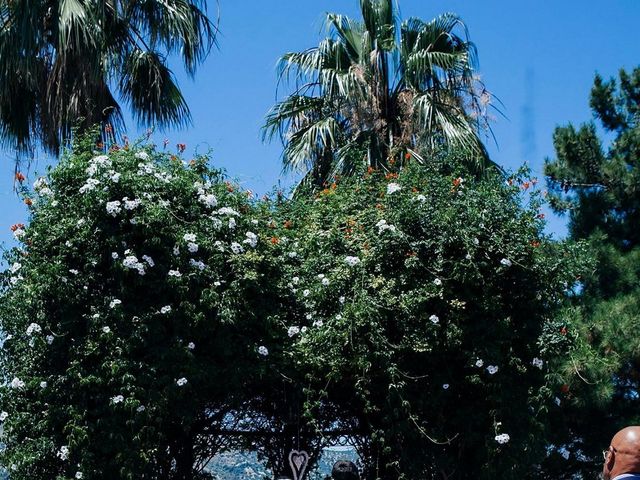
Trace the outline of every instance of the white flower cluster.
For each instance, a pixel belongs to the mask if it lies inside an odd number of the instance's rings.
[[[20,389],[24,387],[25,386],[25,382],[21,380],[17,377],[14,377],[12,381],[10,383],[10,387],[13,389]]]
[[[187,384],[188,382],[186,378],[182,377],[176,381],[176,384],[181,387]]]
[[[439,322],[440,321],[438,316],[434,314],[430,316],[429,319],[433,324],[438,324]]]
[[[124,396],[120,394],[113,397],[111,397],[111,402],[114,404],[122,403],[124,400]]]
[[[46,180],[44,177],[39,177],[34,183],[33,187],[36,192],[43,196],[49,196],[53,194],[52,190],[50,189]]]
[[[396,227],[394,225],[388,224],[386,220],[382,219],[382,220],[378,221],[375,226],[378,228],[378,233],[381,234],[386,230],[391,230],[389,231],[394,232],[396,231]]]
[[[114,217],[116,217],[119,212],[120,214],[121,210],[121,202],[118,200],[114,200],[116,201],[111,201],[106,203],[106,209],[107,213]]]
[[[141,262],[138,259],[135,255],[127,255],[122,263],[125,268],[138,270],[137,271],[139,275],[146,275],[145,265]]]
[[[399,184],[395,183],[389,183],[387,186],[387,194],[392,194],[401,190],[402,188]]]
[[[114,299],[110,302],[109,307],[113,309],[114,308],[117,306],[122,304],[122,301],[118,299]]]
[[[495,441],[500,444],[505,444],[509,442],[510,441],[510,437],[508,434],[504,433],[495,436]]]
[[[100,183],[100,181],[96,179],[90,178],[86,180],[86,182],[79,190],[79,192],[83,194],[90,191],[95,190],[96,188]]]
[[[287,332],[289,337],[292,337],[300,333],[300,328],[297,326],[290,326]]]
[[[541,369],[543,368],[544,362],[542,359],[536,357],[532,360],[532,364],[533,366],[538,368]]]
[[[500,262],[503,266],[510,267],[512,266],[512,261],[506,258],[502,258]]]
[[[498,367],[493,365],[489,365],[487,368],[487,372],[491,375],[493,375],[498,372],[499,368]]]
[[[242,242],[246,244],[247,244],[254,249],[257,245],[258,241],[258,236],[254,233],[250,231],[247,231],[245,235],[247,238]]]
[[[190,259],[189,262],[190,266],[191,266],[201,271],[202,271],[206,268],[206,264],[205,263],[201,261],[197,261],[194,259]]]
[[[56,454],[57,457],[64,461],[68,459],[69,453],[69,447],[67,446],[61,446]]]
[[[42,329],[40,325],[36,323],[32,323],[27,327],[26,331],[26,335],[30,336],[34,333],[41,333]]]
[[[352,256],[346,256],[344,260],[346,264],[352,267],[360,263],[360,259],[358,257]]]
[[[2,411],[0,414],[0,422],[4,422],[8,417],[9,415],[6,411]]]
[[[259,346],[257,352],[262,356],[268,356],[269,352],[266,346]]]

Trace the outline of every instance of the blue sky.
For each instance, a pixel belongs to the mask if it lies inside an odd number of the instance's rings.
[[[426,20],[444,12],[458,13],[466,23],[479,52],[479,70],[488,89],[502,101],[506,118],[496,118],[493,127],[498,144],[489,143],[489,149],[495,161],[508,168],[516,168],[526,161],[541,178],[544,158],[553,155],[552,134],[555,126],[569,122],[578,123],[589,120],[588,94],[596,70],[606,77],[615,75],[619,68],[640,65],[640,0],[541,0],[537,1],[491,0],[400,0],[402,18],[416,16]],[[177,64],[172,65],[192,111],[193,125],[186,130],[157,133],[156,139],[168,138],[171,144],[186,143],[188,152],[212,150],[214,165],[224,168],[247,187],[262,194],[278,183],[290,186],[291,178],[281,176],[280,144],[264,145],[259,132],[265,115],[274,102],[276,91],[275,61],[285,52],[301,50],[316,45],[320,38],[323,13],[330,11],[357,16],[358,0],[220,0],[221,33],[219,49],[212,52],[193,80],[184,75]],[[0,241],[11,243],[10,224],[26,220],[26,211],[12,191],[14,167],[11,152],[3,152],[0,167],[0,191],[2,206],[0,213]],[[564,219],[550,218],[549,230],[560,235],[564,232]],[[32,165],[28,175],[34,180],[36,171],[42,171],[46,162],[44,156]],[[140,130],[130,121],[130,136],[135,137]]]

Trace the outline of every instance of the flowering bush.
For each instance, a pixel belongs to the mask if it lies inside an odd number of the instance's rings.
[[[199,157],[189,163],[147,147],[95,152],[91,140],[82,138],[53,171],[24,192],[32,213],[30,224],[11,227],[21,246],[6,253],[9,267],[2,275],[0,318],[3,335],[0,414],[6,446],[1,459],[15,479],[206,479],[205,465],[223,444],[221,434],[228,425],[258,429],[240,446],[257,450],[277,475],[287,470],[286,456],[291,448],[308,447],[315,463],[327,430],[346,428],[358,440],[368,479],[431,478],[463,469],[481,478],[517,478],[544,454],[545,413],[556,407],[557,385],[549,366],[571,346],[571,336],[555,311],[576,281],[578,249],[552,242],[543,235],[539,196],[522,173],[509,178],[468,176],[453,158],[391,172],[366,171],[361,177],[334,183],[311,198],[256,201]]]
[[[278,235],[295,235],[294,241],[280,247],[286,272],[281,282],[297,297],[302,313],[288,329],[294,359],[307,374],[307,416],[315,421],[327,410],[368,440],[362,452],[368,465],[367,478],[440,478],[462,468],[480,478],[519,478],[544,452],[542,424],[558,387],[548,375],[547,362],[569,347],[569,339],[550,321],[569,288],[575,284],[579,249],[552,242],[543,234],[543,216],[539,214],[540,197],[522,171],[505,182],[498,174],[476,180],[451,164],[452,157],[444,164],[409,167],[398,173],[368,170],[361,179],[333,183],[313,198],[293,201],[279,210]]]
[[[206,166],[207,158],[197,158],[187,165],[177,157],[144,148],[113,150],[108,155],[93,151],[92,142],[85,138],[46,176],[36,181],[32,192],[24,191],[31,204],[30,225],[13,228],[21,244],[6,255],[10,267],[3,275],[3,291],[0,306],[1,327],[4,337],[1,352],[3,381],[0,390],[0,412],[6,447],[1,459],[13,479],[134,478],[198,478],[215,448],[211,446],[214,432],[235,404],[249,379],[266,368],[264,360],[270,340],[271,325],[280,323],[279,297],[270,294],[268,287],[275,264],[263,232],[267,228],[249,195]]]

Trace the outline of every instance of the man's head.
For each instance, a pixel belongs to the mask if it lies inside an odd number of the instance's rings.
[[[629,426],[617,432],[611,441],[609,448],[604,453],[605,457],[603,469],[603,478],[606,480],[612,479],[619,475],[627,473],[640,473],[640,426]]]

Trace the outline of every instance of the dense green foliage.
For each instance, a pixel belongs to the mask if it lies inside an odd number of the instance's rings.
[[[575,307],[567,312],[566,317],[572,324],[580,344],[566,360],[562,373],[568,386],[570,402],[566,403],[564,421],[559,421],[556,441],[563,444],[572,454],[568,463],[558,462],[550,467],[565,474],[567,479],[575,470],[585,474],[596,469],[601,461],[600,452],[610,437],[622,426],[639,424],[640,354],[639,332],[640,324],[640,67],[629,73],[621,70],[618,82],[596,76],[591,93],[590,104],[606,135],[613,140],[605,148],[593,121],[577,129],[571,125],[557,129],[554,136],[557,158],[547,161],[546,171],[551,189],[551,199],[557,211],[569,214],[569,232],[572,239],[588,241],[595,267],[582,278],[582,290]]]
[[[124,479],[159,478],[191,479],[197,476],[215,450],[211,445],[227,413],[238,405],[246,383],[265,368],[258,350],[262,344],[279,344],[268,336],[280,330],[266,327],[288,309],[279,307],[279,298],[262,289],[261,279],[276,277],[268,243],[260,241],[255,211],[246,194],[206,167],[204,157],[193,160],[188,167],[178,158],[147,149],[111,151],[108,156],[93,151],[90,139],[66,155],[48,177],[37,181],[29,227],[14,227],[22,246],[11,251],[7,260],[12,265],[3,276],[3,293],[0,311],[3,332],[1,406],[6,450],[2,461],[14,479],[74,478],[79,471],[85,478]]]
[[[377,168],[385,168],[390,160],[422,159],[422,153],[440,150],[445,143],[466,151],[465,160],[477,169],[485,165],[487,157],[479,137],[490,96],[475,76],[475,46],[468,40],[468,33],[460,18],[452,14],[444,14],[426,23],[414,17],[400,23],[397,5],[391,0],[360,0],[362,21],[329,12],[325,21],[329,36],[316,47],[300,52],[284,54],[280,62],[280,79],[294,83],[295,90],[274,107],[267,118],[265,136],[281,135],[285,145],[283,156],[284,166],[305,173],[304,181],[320,186],[334,174],[351,174],[364,164]]]
[[[523,191],[532,185],[524,176],[515,175],[507,185],[499,175],[476,180],[450,156],[432,159],[427,168],[415,164],[394,174],[370,170],[363,177],[335,183],[312,199],[294,201],[279,211],[284,224],[291,221],[297,247],[285,246],[290,260],[283,280],[297,296],[305,314],[291,332],[295,342],[294,359],[307,373],[307,417],[315,419],[327,412],[367,438],[360,452],[367,461],[366,479],[427,478],[521,478],[545,452],[544,429],[547,413],[554,408],[559,385],[546,375],[548,362],[564,352],[571,341],[553,318],[566,291],[576,280],[576,251],[552,242],[543,236],[538,192],[530,194],[531,204],[523,205]]]
[[[350,435],[364,463],[366,479],[499,477],[518,478],[545,455],[545,423],[560,388],[549,369],[573,342],[555,314],[577,279],[577,250],[544,237],[539,193],[523,171],[505,180],[501,175],[472,176],[459,158],[451,155],[432,157],[427,167],[414,163],[389,173],[370,168],[309,197],[255,200],[198,157],[189,163],[149,147],[113,148],[106,154],[94,150],[93,139],[87,136],[25,195],[33,216],[28,226],[13,226],[21,245],[8,252],[0,301],[2,381],[0,403],[5,449],[2,459],[14,479],[208,479],[204,468],[210,457],[226,447],[257,451],[277,475],[288,471],[284,459],[291,448],[307,448],[315,457],[334,435]]]
[[[180,56],[186,70],[192,75],[208,52],[215,38],[215,27],[207,17],[206,2],[198,0],[129,0],[107,1],[56,0],[49,1],[2,0],[0,4],[0,140],[9,147],[24,150],[38,145],[57,155],[60,143],[68,138],[73,127],[100,124],[109,128],[122,128],[123,118],[117,98],[123,100],[137,119],[149,125],[181,125],[189,120],[189,110],[168,66],[167,56]]]

